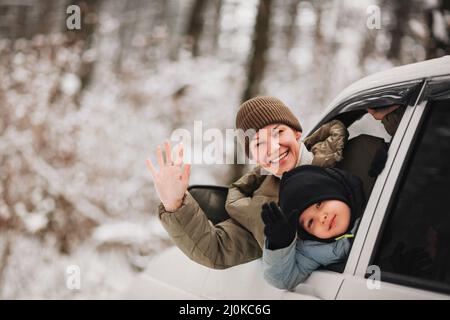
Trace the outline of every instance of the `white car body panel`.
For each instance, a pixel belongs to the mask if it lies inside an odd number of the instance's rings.
[[[374,288],[370,289],[365,278],[357,276],[350,276],[344,280],[344,284],[340,290],[337,299],[340,300],[438,300],[436,299],[445,300],[450,299],[450,296],[431,292],[385,282],[381,282],[379,288]]]
[[[258,299],[265,300],[272,299],[295,300],[308,300],[319,299],[314,296],[298,292],[290,292],[277,289],[269,285],[263,278],[261,270],[261,259],[256,260],[245,264],[223,270],[215,270],[200,265],[190,260],[177,247],[171,247],[155,257],[150,263],[146,271],[137,280],[130,284],[130,289],[122,296],[127,299],[244,299]]]

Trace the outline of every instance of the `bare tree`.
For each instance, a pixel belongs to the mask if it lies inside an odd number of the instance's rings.
[[[402,41],[407,32],[411,11],[411,1],[407,0],[399,0],[390,3],[393,5],[392,12],[393,22],[389,29],[391,37],[390,44],[390,48],[387,54],[387,59],[394,59],[401,62]]]
[[[427,7],[424,11],[426,24],[428,28],[429,37],[426,46],[426,59],[431,59],[450,54],[450,24],[446,20],[445,16],[450,16],[450,1],[441,0],[436,6]]]
[[[361,49],[359,53],[359,61],[358,65],[363,68],[367,57],[374,52],[375,48],[377,33],[372,30],[368,30],[363,42]]]
[[[324,77],[323,75],[331,72],[336,64],[337,54],[340,48],[339,35],[341,27],[344,22],[344,17],[342,7],[342,2],[339,0],[334,0],[332,1],[323,1],[314,3],[314,9],[316,17],[316,27],[314,31],[314,58],[313,56],[314,71],[311,76],[314,82],[321,83],[321,89],[324,94],[318,96],[316,101],[320,105],[324,105],[329,98],[328,94],[331,92],[334,85],[332,77]],[[330,21],[328,22],[332,27],[331,32],[325,36],[322,30],[321,23],[325,18]]]
[[[288,22],[286,26],[284,31],[286,39],[286,51],[288,52],[292,49],[295,44],[296,37],[297,33],[297,24],[298,8],[300,1],[301,0],[290,0],[290,1],[286,7],[287,12],[288,16]]]
[[[166,3],[166,7],[164,11],[166,16],[165,19],[167,25],[169,37],[168,49],[168,53],[169,59],[173,61],[178,59],[178,52],[180,41],[180,32],[179,32],[181,21],[181,16],[180,14],[181,8],[179,0],[167,0]]]
[[[8,260],[11,253],[11,242],[10,238],[12,237],[10,232],[7,231],[3,246],[0,246],[0,298],[2,298],[3,285],[5,281],[4,277],[6,276],[4,274],[8,264]]]
[[[250,57],[248,65],[247,76],[247,83],[246,88],[242,97],[242,101],[248,100],[259,93],[261,81],[262,81],[266,65],[266,52],[269,46],[269,37],[270,17],[272,0],[260,0],[256,17],[256,22],[254,28],[252,45],[250,53]]]
[[[316,2],[318,3],[314,3],[314,10],[316,18],[314,33],[314,49],[316,53],[320,53],[317,55],[319,62],[323,60],[323,59],[319,58],[325,53],[326,49],[325,47],[326,45],[324,37],[322,28],[323,12],[323,3],[321,2]]]
[[[189,22],[185,34],[187,38],[188,42],[191,46],[193,56],[195,57],[199,56],[201,34],[202,34],[204,23],[204,15],[207,3],[207,0],[195,0],[194,4],[192,7]]]
[[[30,38],[30,29],[27,20],[32,10],[31,4],[18,2],[20,3],[8,2],[10,3],[0,3],[0,26],[5,37],[12,39],[23,38]]]
[[[51,19],[49,19],[49,17],[53,12],[55,9],[56,4],[55,1],[49,0],[44,0],[40,2],[40,3],[38,16],[35,31],[39,34],[46,34],[50,32],[51,30]]]
[[[69,38],[69,42],[83,41],[83,51],[86,51],[92,47],[93,43],[93,38],[98,25],[98,15],[101,4],[101,0],[81,0],[75,1],[69,0],[69,5],[75,4],[79,6],[81,10],[82,23],[81,30],[67,31],[64,25],[64,29]],[[93,72],[94,66],[93,62],[84,61],[80,67],[78,74],[81,81],[81,88],[80,92],[89,85]]]
[[[212,45],[213,53],[217,52],[219,40],[219,36],[221,31],[220,25],[221,21],[221,15],[223,0],[215,0],[214,4],[215,6],[214,11],[214,15],[213,36],[213,43]]]
[[[118,34],[118,40],[120,44],[118,47],[117,53],[115,58],[114,67],[117,73],[122,70],[122,64],[127,50],[130,46],[131,42],[131,31],[132,26],[127,22],[130,19],[124,19],[124,21],[120,24]],[[133,2],[127,1],[121,3],[122,14],[126,17],[128,17],[135,14],[135,10],[133,6]],[[133,27],[135,24],[134,20]]]

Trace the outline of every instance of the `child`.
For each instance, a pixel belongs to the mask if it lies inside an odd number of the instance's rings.
[[[264,224],[265,244],[263,252],[264,277],[269,283],[278,288],[291,290],[306,279],[312,272],[320,267],[343,261],[348,256],[351,245],[351,240],[355,233],[365,205],[365,199],[361,180],[356,176],[335,168],[325,168],[309,165],[305,165],[293,169],[283,174],[280,185],[279,194],[279,208],[275,202],[263,204],[261,215]]]

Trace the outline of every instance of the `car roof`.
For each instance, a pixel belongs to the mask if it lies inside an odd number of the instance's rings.
[[[397,67],[392,68],[388,70],[376,73],[363,78],[355,82],[343,90],[329,105],[326,109],[326,115],[342,102],[353,95],[360,92],[380,87],[392,85],[398,83],[406,82],[421,79],[445,75],[450,75],[450,55],[448,55],[443,57]]]

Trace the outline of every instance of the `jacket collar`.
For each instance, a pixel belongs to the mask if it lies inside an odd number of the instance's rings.
[[[308,150],[303,142],[300,142],[300,154],[296,167],[303,165],[311,165],[314,157],[313,153]]]

